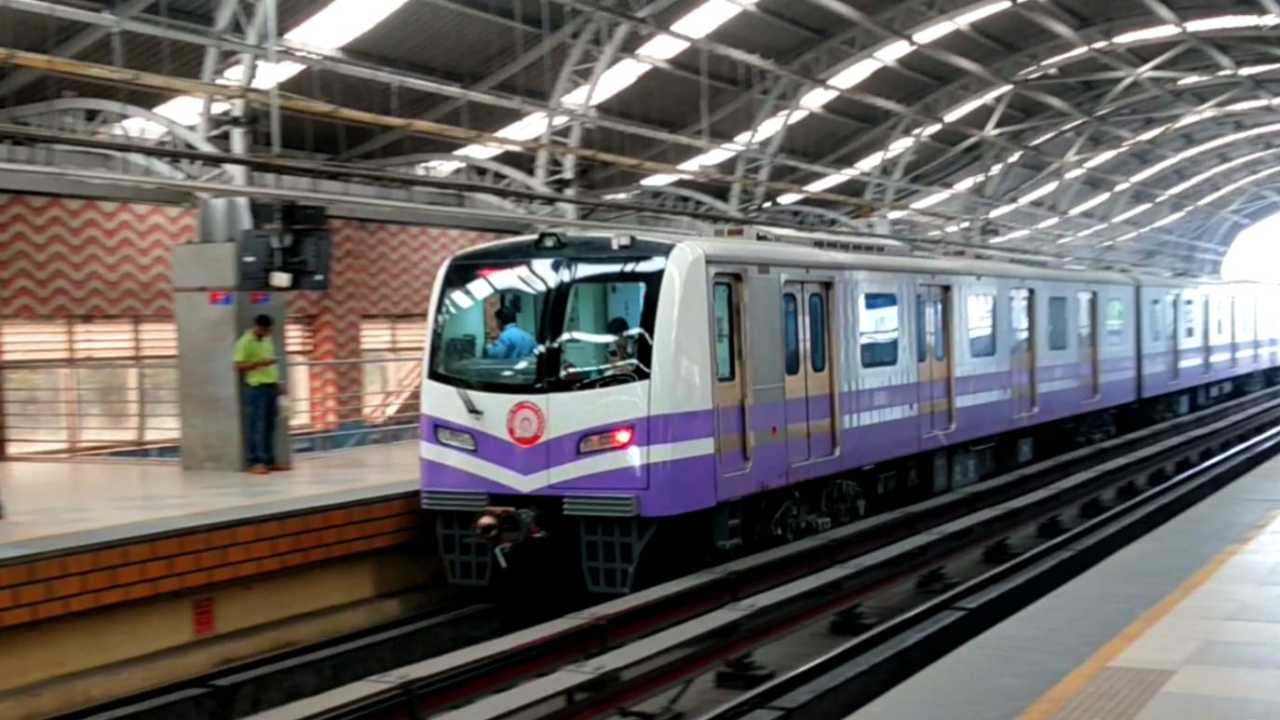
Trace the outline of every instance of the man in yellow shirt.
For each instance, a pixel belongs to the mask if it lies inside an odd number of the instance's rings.
[[[250,474],[266,474],[271,470],[288,470],[286,466],[276,465],[274,457],[275,424],[278,411],[277,400],[281,387],[271,334],[273,320],[265,314],[256,317],[252,328],[244,333],[236,342],[233,355],[234,365],[246,384],[245,402],[248,415],[246,444]]]

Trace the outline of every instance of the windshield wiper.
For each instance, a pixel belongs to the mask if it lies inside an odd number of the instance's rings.
[[[468,391],[464,388],[459,386],[455,386],[456,391],[466,410],[472,416],[478,418],[483,417],[483,413],[474,402]]]

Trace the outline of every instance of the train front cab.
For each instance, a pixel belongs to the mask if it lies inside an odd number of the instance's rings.
[[[675,309],[662,302],[671,244],[631,239],[562,237],[553,242],[523,239],[487,246],[455,257],[441,272],[436,285],[423,382],[421,447],[424,507],[435,512],[438,548],[451,584],[489,586],[495,570],[529,557],[581,555],[594,587],[629,589],[630,557],[641,550],[650,531],[639,518],[650,486],[650,454],[672,462],[669,434],[685,430],[671,422],[654,426],[651,390],[655,367],[659,315],[675,317]]]

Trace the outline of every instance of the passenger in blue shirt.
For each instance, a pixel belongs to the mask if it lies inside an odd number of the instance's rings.
[[[495,318],[502,329],[496,340],[488,345],[486,349],[486,357],[496,359],[522,359],[533,355],[537,346],[536,342],[532,335],[517,324],[515,311],[508,307],[502,306],[495,311]]]

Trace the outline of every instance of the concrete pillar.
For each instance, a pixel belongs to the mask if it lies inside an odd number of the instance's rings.
[[[288,371],[284,337],[286,306],[284,293],[244,289],[243,277],[258,261],[242,255],[239,243],[230,240],[246,229],[251,229],[246,198],[230,198],[211,201],[201,209],[201,242],[174,246],[172,256],[179,349],[179,398],[182,429],[180,450],[184,469],[243,471],[246,466],[244,414],[242,408],[243,384],[231,361],[234,343],[260,313],[273,318],[273,339],[282,381],[286,380]],[[286,417],[277,421],[275,445],[277,463],[290,463],[290,441]]]

